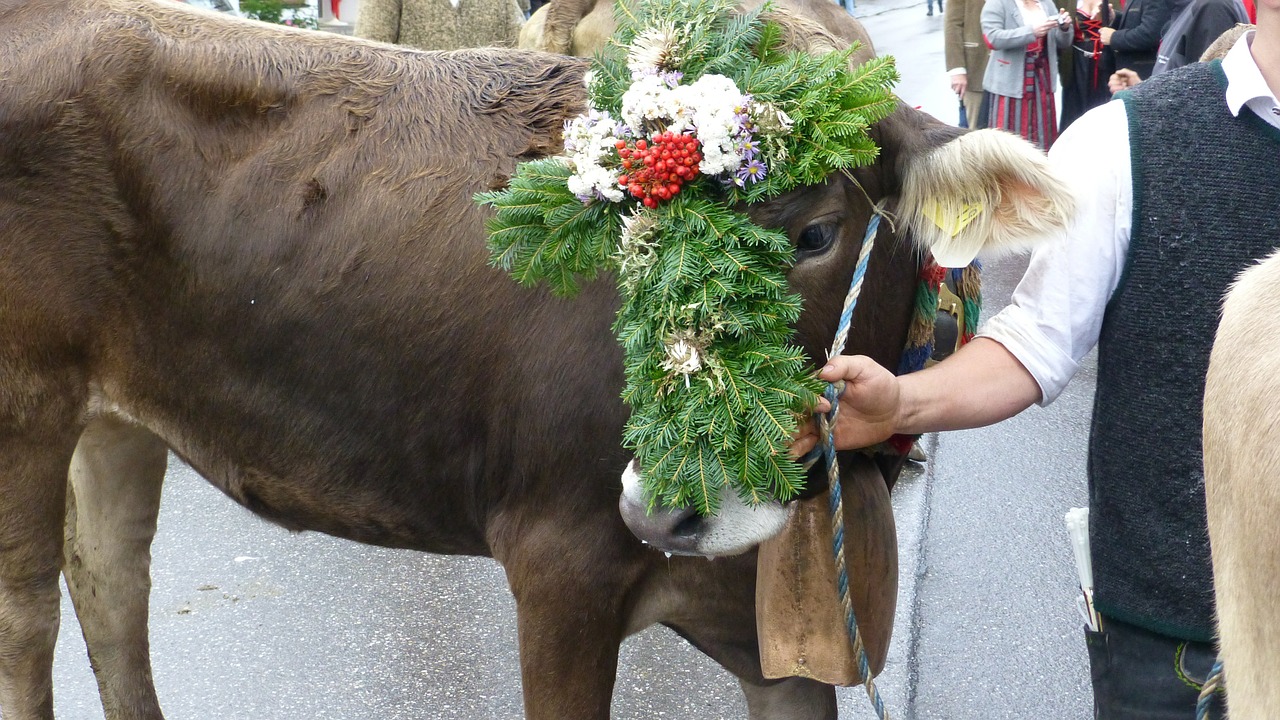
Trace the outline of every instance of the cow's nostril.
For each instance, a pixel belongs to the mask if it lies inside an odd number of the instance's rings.
[[[678,522],[672,529],[672,535],[679,537],[695,537],[700,531],[704,523],[704,518],[692,510],[687,510],[687,516]]]

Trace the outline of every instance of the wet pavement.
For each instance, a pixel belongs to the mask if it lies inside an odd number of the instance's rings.
[[[151,636],[156,685],[169,720],[315,720],[504,719],[522,716],[513,602],[499,565],[488,559],[443,557],[360,546],[314,533],[292,534],[258,520],[174,460],[167,479],[154,558]],[[910,720],[1065,720],[1089,717],[1088,672],[1074,601],[1074,569],[1061,517],[1069,507],[1085,504],[1084,451],[1092,383],[1091,363],[1058,402],[995,427],[926,437],[929,462],[909,472],[894,491],[902,574],[898,618],[889,664],[879,681],[892,717]],[[733,678],[666,629],[655,628],[629,639],[623,648],[614,701],[614,718],[745,719],[745,704]],[[902,79],[897,92],[907,102],[952,123],[958,111],[942,65],[942,14],[926,17],[924,2],[880,0],[859,3],[853,13],[865,22],[881,53],[896,54]],[[55,670],[56,705],[59,718],[94,720],[103,716],[70,603],[66,596]],[[1012,259],[990,263],[985,276],[988,312],[1002,306],[1026,261]],[[875,718],[860,688],[840,689],[841,718]]]

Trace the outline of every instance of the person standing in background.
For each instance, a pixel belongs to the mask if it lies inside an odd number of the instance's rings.
[[[1113,27],[1103,27],[1100,32],[1100,41],[1114,53],[1114,68],[1127,68],[1133,70],[1141,80],[1149,78],[1154,68],[1160,41],[1172,20],[1189,4],[1190,0],[1128,0],[1123,12],[1119,15]]]
[[[1075,9],[1075,30],[1070,49],[1060,56],[1060,70],[1062,82],[1062,109],[1059,131],[1064,130],[1076,119],[1088,110],[1109,101],[1112,97],[1107,84],[1112,71],[1101,40],[1101,30],[1111,25],[1115,15],[1109,0],[1079,0]]]
[[[982,84],[990,52],[983,37],[981,18],[984,0],[952,0],[944,14],[944,55],[950,78],[951,89],[959,96],[964,108],[968,127],[976,129],[987,127],[986,118],[980,115],[983,96]]]
[[[1153,75],[1180,67],[1186,64],[1198,61],[1208,48],[1216,39],[1236,25],[1249,23],[1249,16],[1241,0],[1193,0],[1182,12],[1175,17],[1164,34],[1158,52]]]
[[[934,16],[933,8],[934,0],[927,0],[927,16]],[[937,0],[937,3],[939,12],[943,12],[943,0]]]
[[[437,0],[362,0],[354,32],[357,37],[427,50],[451,50],[470,47],[501,46],[514,48],[529,0]]]
[[[1059,12],[1050,0],[986,0],[981,15],[984,38],[991,51],[983,81],[984,91],[991,94],[987,119],[988,127],[1004,129],[1019,135],[1043,149],[1048,149],[1057,137],[1057,113],[1054,95],[1058,80],[1058,51],[1072,41],[1073,22],[1070,16]]]
[[[1215,42],[1234,27],[1248,24],[1249,13],[1241,0],[1194,0],[1173,21],[1161,42],[1157,55],[1157,60],[1151,74],[1153,77],[1201,59]],[[1109,91],[1113,93],[1131,88],[1142,82],[1142,78],[1130,68],[1120,68],[1111,75],[1108,82]]]

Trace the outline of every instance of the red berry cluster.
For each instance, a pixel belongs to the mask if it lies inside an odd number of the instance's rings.
[[[679,192],[682,184],[697,177],[701,156],[697,139],[692,136],[667,131],[656,135],[651,143],[642,139],[635,142],[634,147],[629,147],[625,141],[619,140],[616,145],[625,173],[618,177],[619,184],[647,207],[655,208],[660,200],[668,200]]]

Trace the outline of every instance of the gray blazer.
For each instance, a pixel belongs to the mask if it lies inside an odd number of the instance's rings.
[[[1015,98],[1022,98],[1025,79],[1025,64],[1026,46],[1035,40],[1033,29],[1025,23],[1019,5],[1021,0],[986,0],[981,15],[983,33],[992,50],[983,78],[983,88],[988,92]],[[1052,86],[1056,89],[1058,81],[1058,50],[1071,44],[1073,33],[1073,26],[1050,31],[1046,36]],[[1053,18],[1059,12],[1051,0],[1038,0],[1047,17]]]

